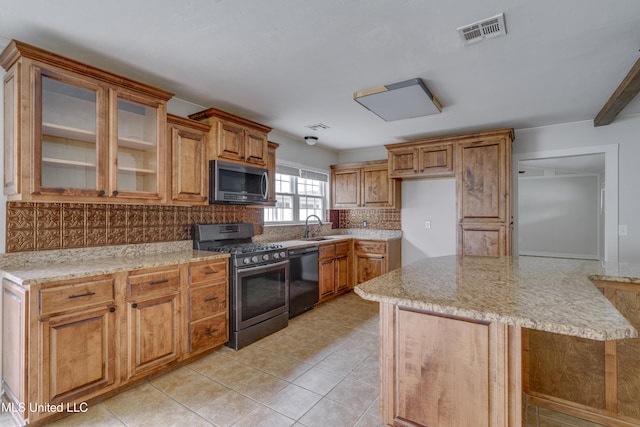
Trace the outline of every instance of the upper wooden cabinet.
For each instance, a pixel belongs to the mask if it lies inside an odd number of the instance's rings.
[[[267,135],[272,129],[257,123],[225,112],[214,108],[209,109],[190,115],[189,118],[207,123],[211,126],[209,137],[210,148],[209,159],[218,159],[266,167],[268,154],[268,142]]]
[[[279,146],[277,143],[269,141],[268,143],[267,166],[269,177],[269,183],[268,192],[269,196],[268,203],[271,206],[275,206],[276,202],[276,193],[275,189],[276,177],[276,151]]]
[[[171,203],[187,203],[191,205],[202,204],[208,204],[208,158],[207,153],[209,125],[199,122],[167,114],[167,136],[169,143],[171,171],[168,175],[170,182],[168,186],[171,196]]]
[[[4,79],[5,117],[5,152],[4,191],[9,200],[68,201],[111,201],[122,199],[133,202],[160,201],[165,200],[165,147],[166,103],[172,94],[154,88],[14,40],[0,53],[0,64],[7,72]]]
[[[331,192],[332,208],[400,208],[400,194],[399,181],[389,179],[387,161],[385,160],[331,166]]]
[[[418,178],[436,176],[454,176],[453,144],[451,142],[440,144],[412,142],[391,145],[387,145],[388,155],[389,174],[390,178]]]

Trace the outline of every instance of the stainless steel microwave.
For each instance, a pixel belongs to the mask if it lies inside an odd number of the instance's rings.
[[[216,160],[211,160],[209,167],[210,203],[254,204],[266,203],[268,201],[269,189],[269,177],[267,169],[222,161]]]

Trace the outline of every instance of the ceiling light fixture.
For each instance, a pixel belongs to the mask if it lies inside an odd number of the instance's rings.
[[[315,145],[318,141],[318,137],[314,136],[305,136],[304,138],[306,143],[311,146]]]
[[[354,93],[354,100],[362,105],[386,121],[391,121],[418,117],[441,113],[442,107],[438,100],[432,94],[420,78],[415,78],[410,80],[360,91]]]

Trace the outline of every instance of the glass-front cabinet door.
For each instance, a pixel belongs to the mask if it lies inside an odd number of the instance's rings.
[[[112,163],[111,184],[112,196],[125,197],[161,198],[164,188],[162,179],[164,162],[164,136],[165,116],[164,105],[155,101],[131,94],[114,91],[112,109],[112,138],[111,157]]]
[[[34,144],[35,175],[32,184],[31,192],[35,194],[76,195],[99,196],[104,188],[103,172],[101,162],[104,137],[103,121],[98,119],[104,115],[104,88],[89,81],[76,79],[61,73],[53,73],[42,69],[35,83],[35,92],[41,94],[41,108],[35,111],[35,138],[41,139]]]

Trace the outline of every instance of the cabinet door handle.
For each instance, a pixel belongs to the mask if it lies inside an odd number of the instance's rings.
[[[217,295],[216,297],[212,297],[204,299],[205,302],[214,301],[212,300],[216,300],[218,299]]]
[[[116,308],[114,307],[110,307],[109,309],[109,313],[110,312],[112,313],[116,311]]]
[[[212,271],[205,272],[205,275],[217,274],[220,271],[216,270],[212,270]]]
[[[106,193],[105,190],[100,190],[98,194],[99,197],[101,197],[105,196]]]
[[[73,299],[83,297],[92,296],[96,294],[95,292],[87,292],[87,293],[75,295],[71,295],[67,297],[70,299]]]
[[[116,196],[120,193],[116,190],[114,190],[112,193],[113,196]]]
[[[130,306],[135,309],[136,308],[138,307],[138,304],[136,303],[134,303]]]
[[[168,283],[170,281],[167,279],[162,279],[164,280],[154,281],[150,282],[150,285],[155,285],[164,283]]]
[[[204,331],[204,335],[210,335],[218,331],[218,329],[216,328],[209,330],[205,332]]]

